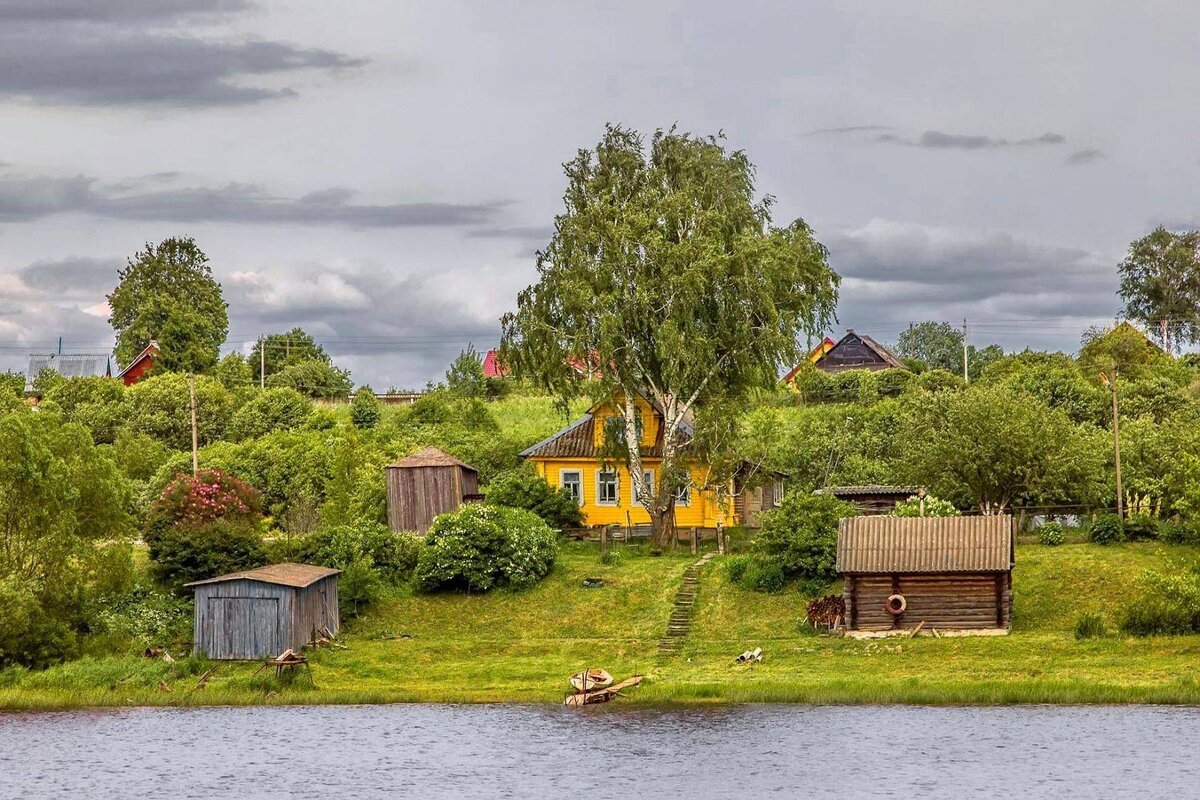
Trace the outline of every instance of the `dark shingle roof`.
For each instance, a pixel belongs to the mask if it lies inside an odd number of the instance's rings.
[[[832,487],[827,490],[817,490],[817,493],[828,493],[836,497],[867,495],[892,495],[906,499],[920,492],[921,487],[913,486],[869,485],[853,485]]]
[[[475,468],[435,447],[431,446],[422,449],[391,464],[388,468],[407,468],[457,466],[473,471],[477,471]]]
[[[1011,517],[1006,515],[989,516],[921,517],[866,516],[839,520],[837,550],[837,570],[842,573],[870,574],[893,573],[1004,572],[1012,567],[1012,538]]]
[[[326,577],[337,574],[340,570],[324,567],[293,563],[282,563],[249,570],[231,573],[205,580],[184,584],[188,587],[243,579],[298,588],[304,588]]]
[[[30,355],[26,375],[26,391],[32,391],[33,382],[44,369],[53,369],[64,377],[111,377],[110,357],[106,354],[49,354],[41,355]]]

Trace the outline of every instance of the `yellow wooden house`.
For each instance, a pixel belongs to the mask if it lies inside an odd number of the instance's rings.
[[[649,515],[636,496],[625,459],[605,458],[604,435],[611,429],[608,420],[621,417],[618,405],[610,400],[594,404],[580,419],[522,452],[549,484],[566,492],[579,501],[587,526],[644,526],[650,523]],[[731,482],[723,498],[714,488],[707,488],[711,482],[705,464],[695,463],[688,466],[692,482],[679,493],[675,507],[676,528],[757,527],[759,513],[779,504],[783,491],[782,476],[774,475],[764,482],[760,477],[753,486],[743,485],[740,478]],[[642,462],[647,486],[655,487],[661,469],[664,419],[662,413],[643,397],[639,396],[637,402],[640,417]],[[689,423],[683,426],[683,441],[689,441],[693,432]]]

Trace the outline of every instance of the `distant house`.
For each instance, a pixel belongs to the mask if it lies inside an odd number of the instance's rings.
[[[840,500],[855,505],[859,514],[889,514],[894,510],[897,503],[903,502],[923,491],[922,487],[912,486],[865,485],[849,485],[817,490],[816,494],[828,494]]]
[[[103,354],[68,354],[56,353],[45,355],[30,355],[26,375],[25,392],[34,391],[34,382],[43,370],[50,369],[65,377],[112,377],[110,356]]]
[[[837,345],[830,337],[824,337],[820,343],[810,350],[806,361],[796,366],[785,375],[783,379],[784,384],[792,381],[800,370],[807,364],[811,363],[814,364],[833,348]]]
[[[156,340],[151,340],[147,346],[116,376],[121,379],[126,387],[145,379],[153,371],[160,353]]]
[[[498,350],[492,349],[486,352],[482,363],[484,374],[486,378],[501,378],[506,377],[509,373],[509,369],[500,363]]]
[[[408,531],[425,533],[436,516],[456,509],[464,503],[481,499],[478,490],[478,470],[436,447],[426,447],[386,467],[387,508],[389,525],[392,531]]]
[[[904,365],[889,351],[869,336],[858,333],[852,329],[848,329],[847,334],[829,348],[823,343],[810,356],[810,361],[819,369],[827,373],[836,373],[860,369],[875,371],[894,368],[905,369]],[[804,365],[800,364],[785,377],[785,382],[790,381]]]
[[[840,519],[837,544],[836,569],[843,577],[843,598],[846,609],[845,625],[852,635],[877,635],[913,629],[1007,633],[1011,623],[1012,603],[1013,532],[1011,516],[916,517],[865,516]]]
[[[606,439],[619,419],[619,402],[615,399],[595,403],[583,416],[555,434],[523,451],[521,455],[534,464],[537,471],[549,484],[567,493],[578,502],[588,526],[646,526],[650,521],[648,513],[635,493],[629,470],[623,459],[615,459],[607,452]],[[760,524],[759,514],[778,505],[782,501],[784,475],[755,476],[756,470],[744,467],[734,479],[727,493],[733,502],[725,500],[712,488],[704,487],[708,468],[703,463],[691,463],[689,467],[690,483],[678,493],[675,508],[675,523],[678,528],[716,529],[718,525],[756,527]],[[663,453],[664,418],[659,408],[640,395],[637,399],[639,415],[638,424],[642,432],[641,453],[645,483],[653,489],[660,477]],[[685,420],[681,429],[685,446],[693,434],[691,424]]]

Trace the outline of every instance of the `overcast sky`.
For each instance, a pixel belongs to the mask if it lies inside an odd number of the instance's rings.
[[[104,295],[115,286],[117,268],[145,242],[187,233],[207,252],[230,306],[232,350],[264,333],[300,325],[317,336],[360,383],[411,388],[440,377],[448,361],[470,341],[483,351],[497,339],[497,320],[534,276],[532,252],[545,243],[564,188],[561,166],[580,147],[594,145],[608,120],[647,132],[674,123],[697,134],[721,131],[758,166],[761,191],[777,196],[776,221],[808,220],[843,278],[839,323],[892,342],[909,321],[970,318],[973,342],[1075,350],[1083,327],[1118,313],[1115,268],[1129,242],[1157,225],[1200,225],[1200,46],[1200,13],[1192,3],[1040,2],[976,3],[678,2],[366,2],[362,0],[0,0],[0,368],[23,369],[28,352],[49,350],[61,335],[66,350],[107,350],[112,344]]]

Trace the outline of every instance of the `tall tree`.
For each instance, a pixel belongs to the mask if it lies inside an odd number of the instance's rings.
[[[1126,257],[1119,266],[1120,284],[1119,293],[1124,302],[1126,316],[1142,323],[1149,329],[1167,352],[1176,353],[1183,344],[1194,343],[1200,338],[1200,231],[1172,232],[1160,226],[1146,236],[1131,243]]]
[[[502,360],[566,400],[593,379],[599,395],[616,398],[631,481],[660,541],[671,534],[676,494],[687,482],[686,428],[691,413],[745,395],[751,387],[773,385],[781,367],[795,363],[804,355],[799,342],[824,330],[833,319],[839,279],[827,263],[827,252],[801,219],[781,228],[771,225],[772,197],[755,200],[755,168],[742,151],[727,152],[721,137],[704,137],[659,130],[647,141],[635,131],[610,125],[594,151],[585,149],[564,166],[568,183],[552,240],[537,256],[539,282],[519,293],[517,310],[503,317]],[[644,394],[664,416],[661,475],[650,493],[644,486],[637,395]],[[596,364],[598,375],[582,374],[570,364]]]
[[[465,398],[484,398],[487,394],[487,380],[483,368],[482,359],[471,343],[465,348],[451,365],[446,373],[447,387],[454,393]]]
[[[207,371],[215,365],[228,332],[227,304],[223,300],[220,284],[213,278],[207,257],[190,237],[167,238],[157,245],[147,243],[118,274],[120,283],[107,298],[112,312],[109,321],[117,334],[116,357],[120,364],[127,365],[154,339],[161,352],[156,367],[170,371]]]
[[[916,359],[924,363],[927,368],[961,372],[963,335],[962,331],[945,322],[925,321],[910,325],[897,339],[897,353],[903,357]]]

